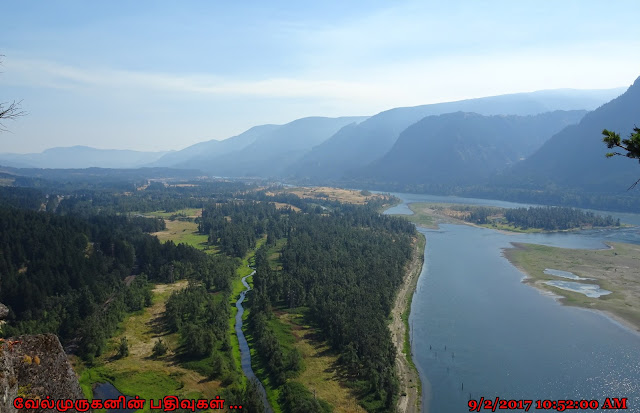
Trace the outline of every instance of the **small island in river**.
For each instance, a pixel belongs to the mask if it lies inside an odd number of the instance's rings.
[[[618,227],[622,224],[611,216],[602,216],[592,212],[573,208],[559,207],[500,208],[500,207],[438,203],[410,203],[409,207],[415,215],[406,216],[409,220],[419,225],[430,227],[435,227],[439,223],[464,223],[498,230],[514,232],[544,232],[565,231],[603,227]]]

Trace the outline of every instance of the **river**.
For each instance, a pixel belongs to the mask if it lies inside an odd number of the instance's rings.
[[[492,230],[464,225],[443,224],[439,230],[418,229],[426,236],[425,262],[413,301],[410,318],[413,358],[423,381],[423,405],[428,406],[431,413],[468,412],[468,398],[551,400],[598,400],[601,404],[605,397],[628,397],[630,412],[640,412],[640,335],[622,326],[601,313],[573,307],[563,306],[550,296],[520,282],[524,275],[502,256],[502,249],[510,247],[510,242],[527,242],[569,248],[604,248],[602,241],[614,241],[640,243],[640,231],[637,227],[542,234],[505,234]],[[508,207],[517,207],[525,205],[506,202],[408,194],[392,194],[405,201],[385,213],[410,213],[406,202],[449,202]],[[627,223],[640,225],[640,215],[611,213]]]
[[[238,338],[241,356],[241,367],[248,380],[255,380],[262,400],[264,404],[266,413],[274,413],[267,399],[266,392],[262,384],[258,379],[252,369],[251,364],[251,357],[250,350],[242,329],[243,325],[242,317],[244,313],[244,309],[242,305],[247,292],[252,290],[246,281],[247,278],[253,276],[255,273],[255,269],[252,273],[242,278],[242,282],[246,289],[241,293],[236,303],[237,312],[235,322],[235,330]]]

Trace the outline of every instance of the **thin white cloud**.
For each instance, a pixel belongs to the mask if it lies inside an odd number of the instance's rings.
[[[116,89],[141,92],[150,90],[175,93],[232,96],[242,95],[247,96],[262,96],[278,98],[297,98],[368,99],[381,93],[386,88],[363,83],[328,79],[276,78],[257,80],[242,80],[228,79],[211,75],[180,75],[157,73],[114,70],[102,68],[92,69],[74,67],[50,61],[23,59],[13,59],[8,66],[12,75],[0,80],[6,84],[60,88],[91,89],[95,88]]]
[[[340,75],[324,78],[315,72],[304,75],[263,79],[229,79],[214,75],[157,73],[115,70],[106,68],[81,68],[50,61],[13,58],[5,64],[8,75],[0,77],[0,82],[14,85],[68,88],[91,93],[112,93],[143,94],[152,91],[197,98],[210,96],[216,98],[233,98],[254,97],[276,99],[312,99],[320,101],[340,103],[341,107],[352,105],[352,113],[363,113],[363,110],[380,109],[523,91],[559,88],[577,88],[588,89],[617,87],[630,84],[640,73],[640,57],[627,52],[630,46],[636,51],[640,46],[640,42],[622,45],[602,44],[591,45],[587,48],[567,51],[527,50],[509,54],[483,54],[414,59],[409,61],[389,62],[359,68],[353,67],[345,70]]]

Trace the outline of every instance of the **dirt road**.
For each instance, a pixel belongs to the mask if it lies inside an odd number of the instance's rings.
[[[408,265],[404,281],[397,296],[392,313],[392,320],[390,327],[393,342],[396,348],[396,366],[400,387],[400,395],[397,405],[397,412],[404,413],[417,413],[421,411],[420,406],[421,402],[420,395],[420,391],[421,383],[416,370],[409,363],[403,351],[404,345],[406,326],[402,319],[402,314],[406,310],[408,302],[413,294],[419,277],[421,272],[424,259],[424,252],[420,240],[416,239],[414,242],[414,250],[412,258]]]

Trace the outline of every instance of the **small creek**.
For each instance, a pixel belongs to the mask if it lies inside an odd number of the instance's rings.
[[[241,366],[244,373],[249,380],[255,380],[258,386],[258,389],[264,404],[266,413],[274,413],[267,399],[266,392],[262,384],[256,376],[251,367],[251,356],[249,346],[242,330],[243,324],[242,317],[244,313],[244,309],[242,305],[247,292],[251,290],[251,288],[246,281],[247,278],[253,276],[255,273],[255,269],[252,273],[242,278],[242,282],[246,289],[241,293],[236,303],[236,307],[238,311],[236,315],[235,329],[238,339],[241,356]]]

